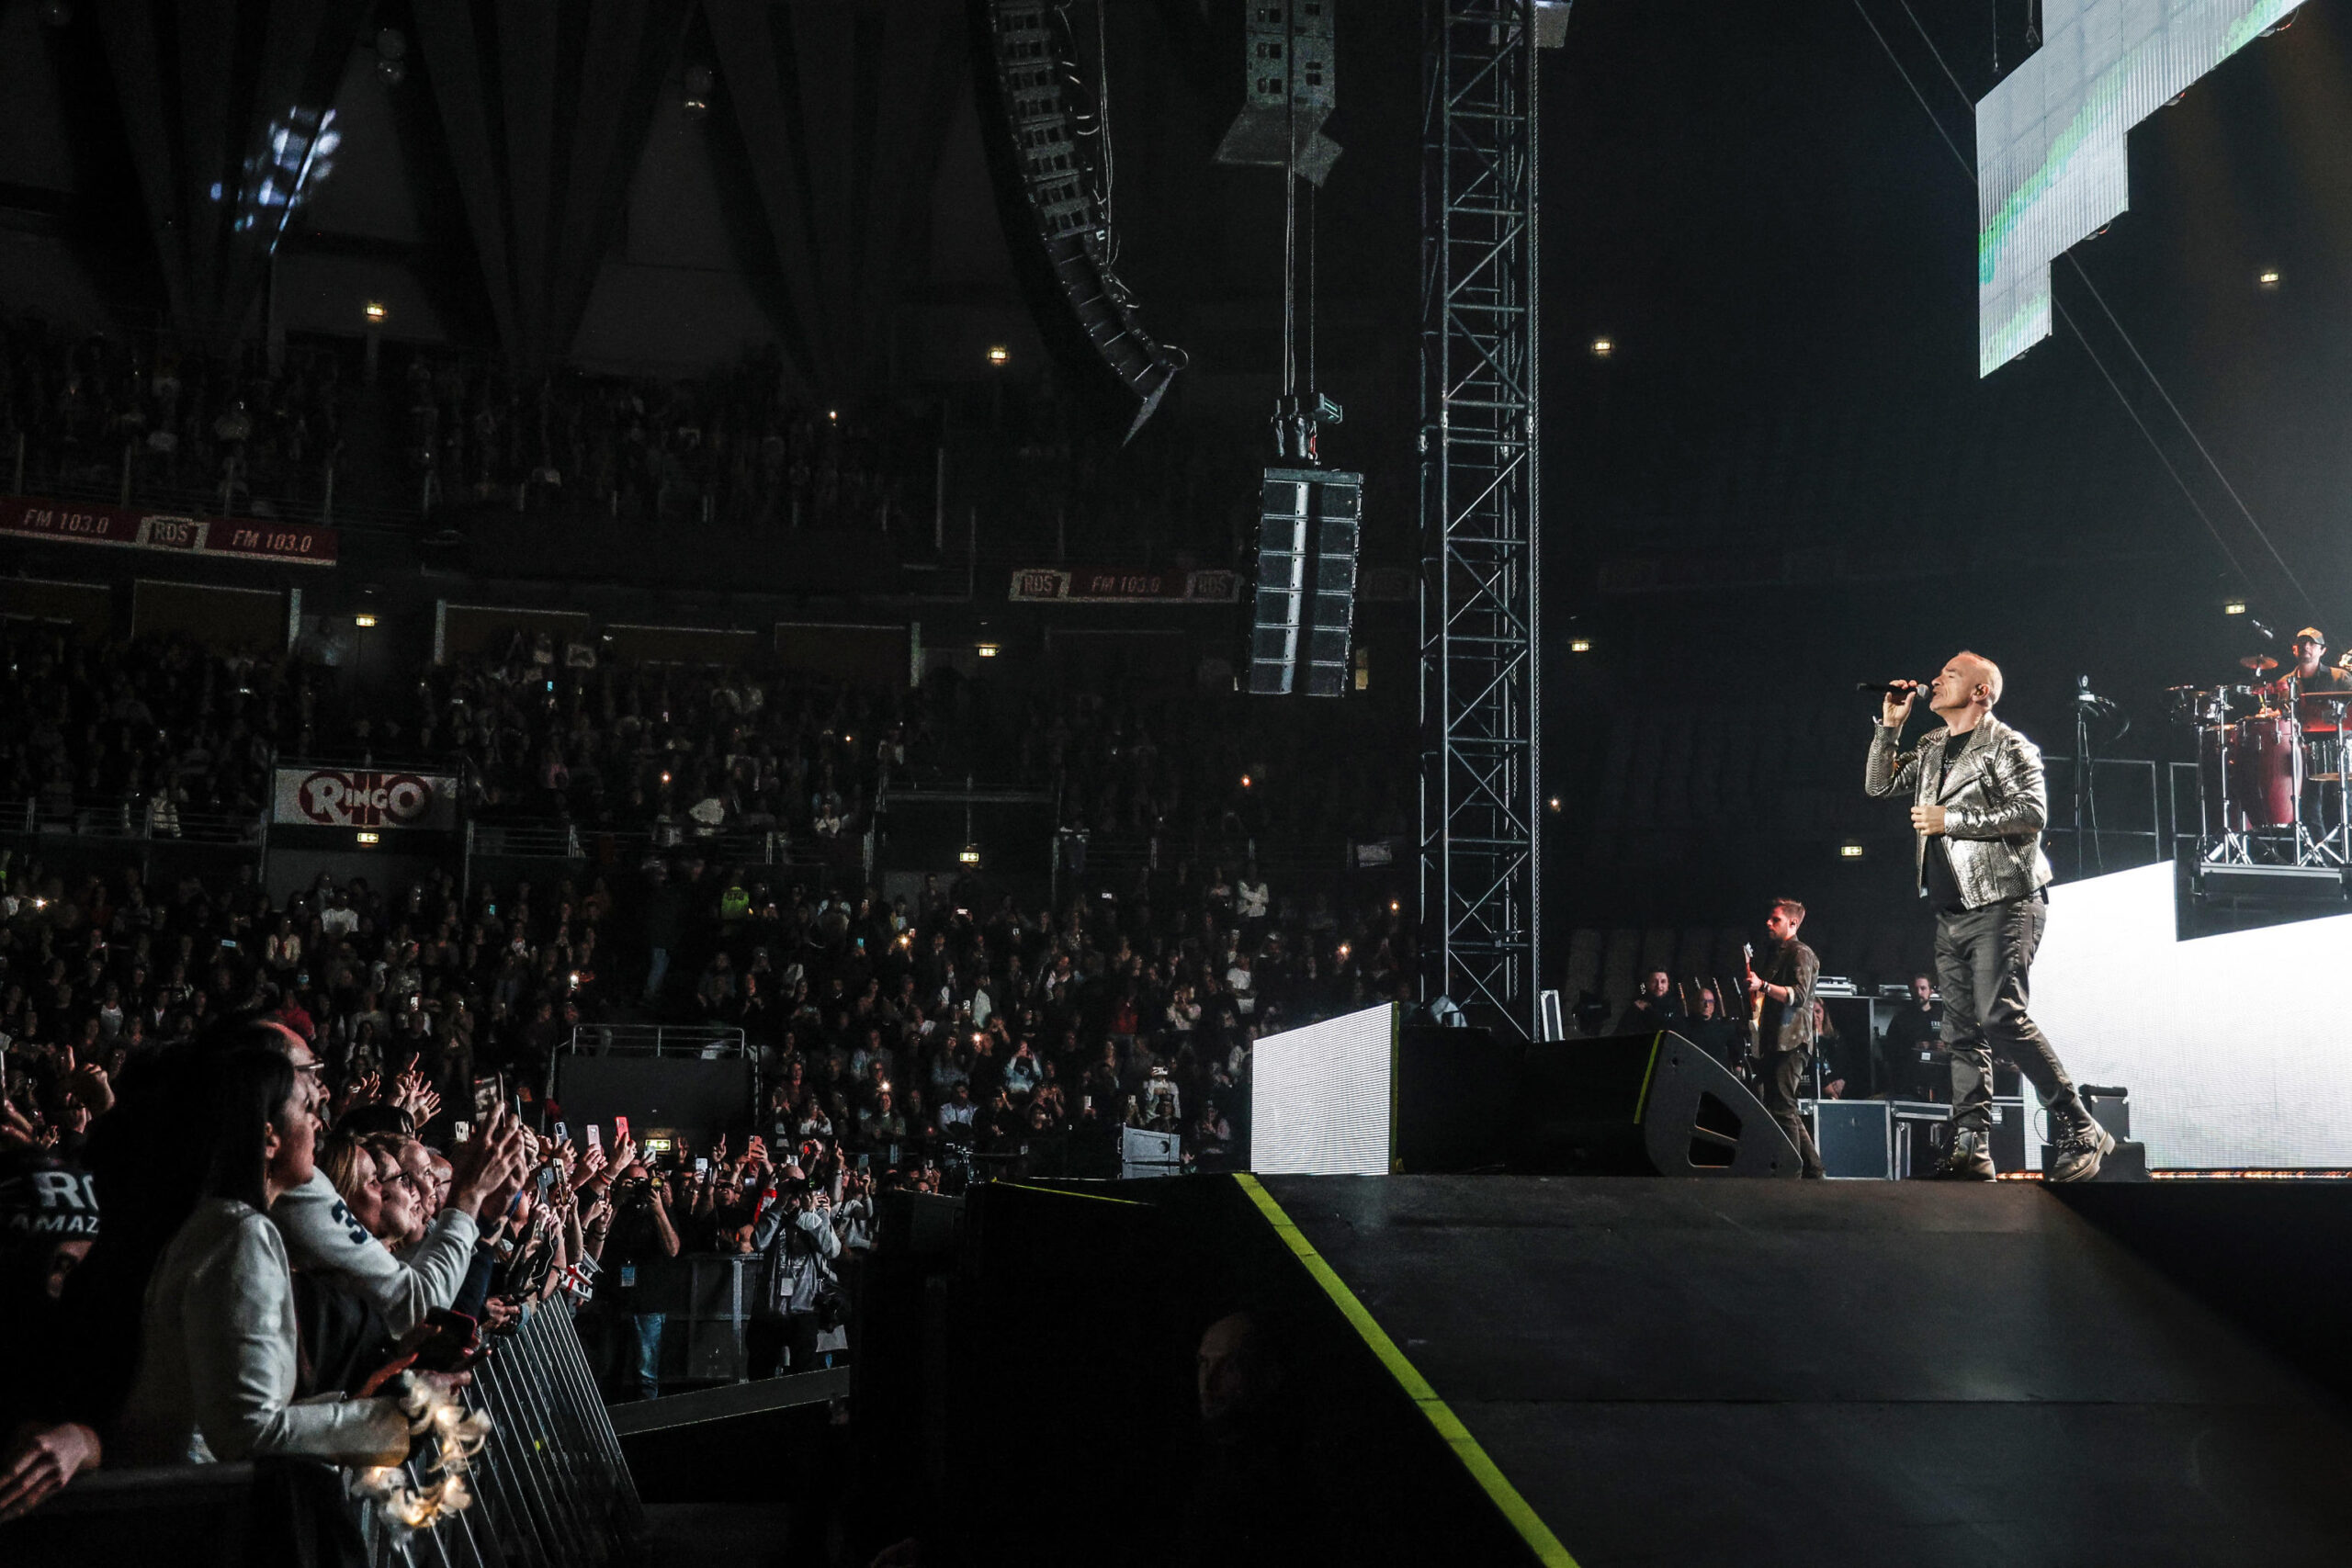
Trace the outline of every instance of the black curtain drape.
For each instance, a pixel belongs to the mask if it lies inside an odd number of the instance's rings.
[[[219,347],[235,340],[248,321],[301,174],[303,154],[319,141],[324,118],[369,9],[368,0],[110,0],[93,6],[164,281],[169,318]]]
[[[926,268],[933,188],[951,118],[968,89],[968,34],[960,0],[706,0],[704,10],[723,88],[719,108],[730,117],[766,228],[777,276],[769,301],[783,345],[810,386],[830,397],[854,396],[887,386],[891,372],[892,328],[898,306]]]
[[[577,333],[639,163],[663,83],[673,64],[692,7],[683,0],[413,0],[417,39],[445,130],[501,345],[521,367],[536,369],[562,360]]]

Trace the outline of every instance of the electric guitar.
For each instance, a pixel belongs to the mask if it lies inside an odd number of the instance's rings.
[[[1743,954],[1749,984],[1748,1029],[1750,1056],[1760,1059],[1764,1052],[1761,1037],[1761,1026],[1768,995],[1753,972],[1753,945],[1743,942]]]

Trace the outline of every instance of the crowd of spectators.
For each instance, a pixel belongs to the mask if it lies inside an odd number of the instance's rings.
[[[227,504],[238,514],[269,517],[321,502],[327,467],[342,443],[345,384],[342,358],[331,347],[294,344],[283,348],[274,371],[252,344],[223,356],[179,347],[165,338],[74,334],[36,315],[0,316],[0,462],[13,483],[21,443],[25,491],[112,499],[121,492],[127,464],[132,500],[153,504]]]
[[[1191,427],[1164,413],[1132,443],[1080,416],[1050,375],[991,389],[988,401],[942,393],[915,405],[867,401],[828,408],[801,395],[773,344],[702,376],[624,375],[565,368],[531,376],[492,357],[422,348],[384,376],[380,398],[363,386],[358,344],[298,340],[213,355],[159,333],[78,333],[34,313],[0,314],[0,458],[13,480],[20,437],[28,493],[113,499],[128,472],[133,502],[216,507],[261,517],[318,514],[334,468],[336,505],[396,514],[418,508],[427,475],[435,506],[484,506],[659,522],[887,534],[918,555],[932,550],[942,448],[950,452],[952,513],[980,508],[991,540],[1126,558],[1135,547],[1225,563],[1244,547],[1255,482],[1256,432]]]
[[[701,378],[675,378],[561,370],[528,378],[498,363],[420,353],[408,366],[405,450],[413,468],[435,474],[445,500],[608,515],[647,521],[718,523],[741,527],[893,532],[929,513],[934,473],[929,422],[901,418],[888,407],[820,408],[791,397],[780,353],[771,346]]]
[[[1412,805],[1397,770],[1376,762],[1409,744],[1353,715],[1271,714],[1243,696],[1195,687],[1107,697],[1083,691],[1006,694],[944,673],[919,688],[856,683],[741,668],[634,664],[522,633],[498,652],[423,669],[406,703],[359,700],[305,649],[221,653],[179,635],[104,645],[51,625],[0,624],[0,801],[48,821],[175,836],[199,814],[252,823],[270,800],[272,756],[388,761],[447,770],[476,820],[564,822],[686,846],[728,833],[778,833],[789,858],[846,869],[862,859],[861,841],[896,788],[963,782],[1027,788],[1053,803],[1060,826],[1115,843],[1158,842],[1181,859],[1237,862],[1256,841],[1316,842],[1335,865],[1341,839],[1402,838],[1412,831]]]
[[[212,653],[186,637],[154,637],[125,645],[94,644],[54,626],[12,621],[0,623],[0,649],[7,676],[0,684],[0,802],[37,801],[43,818],[67,818],[84,810],[105,810],[135,826],[153,818],[156,831],[169,837],[184,811],[257,814],[268,796],[271,750],[305,751],[333,729],[337,694],[318,670],[275,649],[238,654]]]
[[[623,1131],[574,1143],[536,1093],[559,996],[569,1017],[594,1002],[598,898],[535,914],[523,886],[458,910],[447,879],[385,897],[362,882],[321,885],[274,905],[249,870],[220,889],[188,879],[155,899],[134,872],[69,879],[0,862],[0,1331],[45,1355],[0,1390],[0,1521],[30,1509],[89,1463],[169,1464],[297,1454],[361,1468],[407,1458],[416,1385],[454,1393],[484,1343],[546,1303],[593,1300],[609,1241],[616,1261],[598,1318],[621,1344],[636,1326],[637,1266],[668,1177]],[[677,1207],[697,1244],[763,1252],[767,1298],[752,1337],[769,1371],[843,1347],[835,1258],[872,1239],[865,1179],[834,1159],[820,1186],[800,1150],[774,1162],[753,1143]],[[463,950],[448,940],[460,913],[471,916]]]
[[[665,840],[727,830],[776,831],[805,849],[856,840],[880,791],[906,766],[910,733],[923,734],[924,694],[715,667],[638,666],[598,658],[592,648],[517,636],[500,655],[454,660],[421,677],[411,728],[402,735],[397,718],[384,733],[359,720],[355,739],[464,769],[477,813],[488,819],[537,818],[653,833]]]

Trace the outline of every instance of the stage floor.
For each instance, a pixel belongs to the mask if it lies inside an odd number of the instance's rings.
[[[2041,1184],[1796,1183],[1625,1179],[1268,1177],[1261,1186],[1566,1550],[1585,1568],[1616,1564],[1891,1565],[2340,1564],[2352,1560],[2352,1430],[2335,1399],[2088,1224]]]

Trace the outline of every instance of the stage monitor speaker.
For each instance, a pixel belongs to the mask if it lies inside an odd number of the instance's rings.
[[[1527,1049],[1519,1098],[1521,1116],[1509,1169],[1519,1174],[1643,1174],[1796,1179],[1802,1167],[1795,1148],[1750,1092],[1723,1065],[1679,1034],[1660,1032],[1637,1035],[1535,1043]]]

